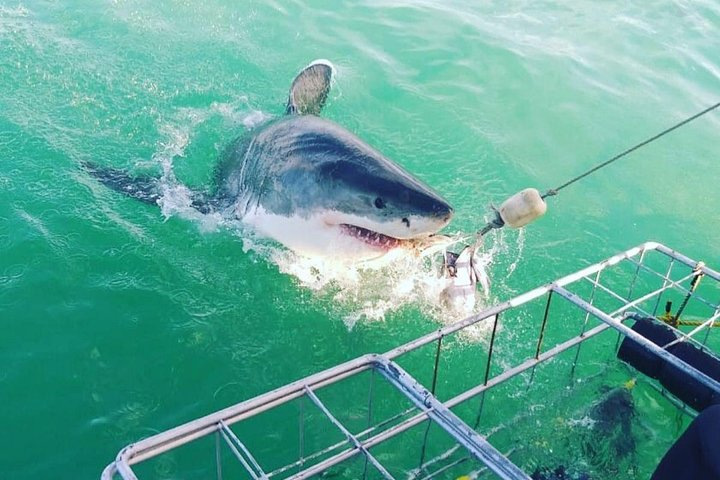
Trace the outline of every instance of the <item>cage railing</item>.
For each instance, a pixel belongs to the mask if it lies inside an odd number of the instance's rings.
[[[103,479],[110,480],[117,475],[127,480],[137,479],[133,466],[206,436],[216,434],[216,477],[223,478],[220,450],[223,441],[252,478],[307,478],[326,471],[358,455],[365,458],[364,479],[369,465],[384,478],[395,478],[370,450],[427,421],[422,443],[416,478],[432,478],[471,458],[501,478],[526,480],[529,476],[512,462],[479,432],[485,392],[529,370],[531,384],[537,366],[572,348],[577,347],[572,364],[571,377],[574,373],[582,344],[610,328],[617,331],[619,337],[629,338],[720,394],[720,383],[679,359],[625,325],[625,320],[639,316],[655,317],[662,297],[672,290],[711,310],[712,314],[691,332],[680,336],[677,341],[691,341],[703,329],[708,330],[720,316],[719,302],[702,297],[684,284],[700,274],[720,284],[720,273],[658,243],[648,242],[522,294],[453,324],[445,326],[382,354],[368,354],[125,447],[101,475]],[[230,426],[299,399],[309,400],[346,439],[311,452],[304,452],[303,415],[301,407],[298,458],[268,472],[252,454],[252,445],[248,446],[235,435]],[[482,322],[493,322],[482,378],[472,387],[441,401],[437,393],[444,340]],[[542,320],[533,351],[510,367],[492,375],[500,319],[509,313],[544,299]],[[318,396],[317,392],[365,373],[372,372],[368,395],[368,426],[354,434]],[[412,403],[378,422],[372,423],[373,387],[376,377],[383,380]],[[563,307],[584,314],[578,333],[548,345],[544,343],[556,302],[563,302]],[[424,452],[431,424],[441,428],[456,444],[455,449],[464,449],[466,456],[441,465],[436,457],[428,460]],[[422,385],[413,375],[398,364],[405,356],[435,343],[429,389]],[[475,422],[470,426],[450,410],[477,398],[479,402]],[[616,266],[626,264],[633,269],[629,278],[623,270],[612,281],[620,282],[620,287],[602,282]],[[644,291],[638,286],[643,274],[662,283],[659,287]],[[649,253],[655,253],[661,261],[661,269],[647,264]],[[606,311],[598,306],[601,297],[618,305]],[[569,288],[590,285],[590,291],[582,295]],[[673,279],[679,264],[691,272]],[[432,473],[427,470],[433,463],[439,466]],[[591,319],[597,320],[597,325],[590,326]]]

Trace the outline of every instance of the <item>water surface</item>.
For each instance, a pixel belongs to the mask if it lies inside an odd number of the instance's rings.
[[[235,137],[264,118],[281,114],[292,75],[315,57],[331,58],[339,72],[325,115],[355,133],[448,197],[457,213],[448,233],[470,233],[487,219],[487,207],[528,186],[546,190],[720,99],[719,7],[716,1],[505,2],[368,0],[359,2],[277,1],[76,1],[0,2],[0,339],[0,423],[3,427],[0,469],[8,479],[95,478],[123,445],[366,352],[379,352],[438,327],[444,320],[419,291],[394,300],[366,279],[359,287],[331,284],[322,288],[292,274],[292,262],[243,230],[191,213],[171,194],[160,210],[123,197],[97,184],[79,166],[89,160],[138,173],[164,173],[174,187],[208,188],[219,153]],[[569,188],[549,201],[549,214],[523,231],[490,236],[492,293],[487,302],[501,300],[647,240],[659,240],[715,267],[720,265],[717,243],[720,115],[711,114]],[[670,427],[656,434],[663,448],[677,431]],[[640,468],[642,479],[653,469],[649,459]],[[402,269],[393,271],[395,285],[404,278]],[[534,332],[519,342],[534,342]]]

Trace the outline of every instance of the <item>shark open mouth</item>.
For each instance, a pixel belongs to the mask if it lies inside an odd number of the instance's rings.
[[[399,246],[404,241],[399,239],[392,237],[364,228],[348,224],[340,224],[341,229],[345,234],[358,239],[371,246],[387,250],[389,250]]]

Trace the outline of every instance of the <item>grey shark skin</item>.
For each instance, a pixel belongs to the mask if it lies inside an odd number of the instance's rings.
[[[208,199],[198,196],[193,205],[201,211],[218,210],[229,213],[291,249],[306,255],[339,256],[360,259],[377,257],[410,241],[428,237],[448,225],[453,213],[452,207],[437,193],[343,127],[318,116],[328,94],[333,68],[327,61],[316,61],[304,69],[293,82],[285,115],[260,126],[231,144],[217,170],[215,196]],[[159,197],[148,186],[151,182],[146,178],[132,179],[122,172],[91,166],[87,167],[102,183],[148,203],[156,202]]]

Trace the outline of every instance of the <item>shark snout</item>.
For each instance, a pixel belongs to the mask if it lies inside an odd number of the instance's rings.
[[[435,198],[431,203],[429,211],[429,215],[436,220],[445,224],[449,223],[452,218],[454,214],[454,209],[449,203],[444,200],[440,198]]]
[[[407,202],[408,208],[404,215],[400,219],[400,215],[397,216],[394,225],[396,230],[393,236],[404,239],[427,236],[436,233],[447,225],[453,217],[454,209],[450,204],[437,194],[428,189],[424,191],[415,192],[415,195],[410,195]]]
[[[423,209],[419,209],[415,212],[401,218],[399,222],[395,223],[399,229],[395,235],[399,238],[410,238],[427,236],[436,233],[447,225],[450,221],[454,213],[454,209],[445,201],[435,200],[431,203],[426,203]]]
[[[446,222],[449,222],[452,218],[454,213],[454,209],[448,203],[442,202],[436,207],[434,213],[436,217],[441,219]]]

